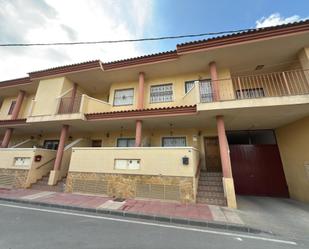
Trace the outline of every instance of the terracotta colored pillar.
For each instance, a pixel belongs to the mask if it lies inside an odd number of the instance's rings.
[[[135,142],[135,146],[137,147],[141,147],[142,137],[142,122],[141,120],[137,120],[136,123],[136,129]]]
[[[138,96],[137,109],[143,109],[144,107],[144,86],[145,76],[144,72],[140,72],[139,75],[139,79],[138,92]]]
[[[65,142],[67,138],[68,135],[69,125],[63,125],[61,131],[60,140],[59,138],[59,143],[58,147],[55,161],[54,166],[54,170],[58,170],[60,169],[63,155],[65,146]]]
[[[214,62],[210,62],[209,65],[210,74],[212,83],[213,99],[215,101],[219,101],[220,99],[219,90],[219,86],[217,70],[216,63]]]
[[[223,116],[218,116],[216,117],[217,125],[217,129],[219,142],[220,152],[221,161],[222,167],[223,177],[228,178],[232,178],[231,162],[230,161],[229,148],[225,130],[225,128]]]
[[[17,96],[16,103],[12,112],[11,120],[12,119],[17,119],[21,108],[22,104],[25,94],[25,92],[23,91],[19,91],[18,98]]]
[[[14,108],[12,112],[11,119],[12,120],[13,120],[17,119],[24,99],[25,93],[25,91],[20,90],[18,94]],[[13,132],[13,128],[7,128],[3,139],[1,145],[2,148],[7,148],[11,139],[12,134]]]
[[[7,148],[9,144],[12,134],[13,130],[13,128],[7,128],[5,132],[5,134],[1,144],[1,148]]]
[[[70,114],[71,113],[72,113],[74,108],[74,104],[77,91],[77,85],[78,84],[74,83],[71,95],[71,97],[68,110]]]

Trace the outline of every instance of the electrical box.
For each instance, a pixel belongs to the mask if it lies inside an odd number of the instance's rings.
[[[182,159],[182,164],[185,165],[189,165],[189,158],[186,156],[185,155]]]

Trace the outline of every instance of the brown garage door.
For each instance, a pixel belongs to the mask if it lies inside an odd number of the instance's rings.
[[[288,197],[289,195],[278,147],[276,144],[235,144],[230,146],[230,151],[235,190],[237,194],[246,195],[268,196],[279,197]]]

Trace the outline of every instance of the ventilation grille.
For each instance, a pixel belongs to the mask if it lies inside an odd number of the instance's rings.
[[[180,190],[179,186],[171,185],[148,184],[147,184],[137,184],[136,187],[136,197],[143,198],[159,199],[168,200],[175,200],[179,201],[180,199]]]
[[[107,181],[97,180],[87,180],[77,179],[73,179],[72,186],[73,192],[82,192],[86,193],[103,194],[107,194]]]
[[[15,180],[15,176],[13,175],[0,175],[0,186],[4,187],[8,187],[10,188],[14,186]]]

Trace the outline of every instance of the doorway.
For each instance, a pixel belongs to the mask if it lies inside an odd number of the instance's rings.
[[[219,146],[218,137],[204,137],[205,160],[206,167],[206,171],[209,172],[222,172],[221,162],[220,155],[220,151]]]
[[[236,193],[240,195],[271,196],[274,197],[289,197],[287,185],[284,173],[280,155],[274,132],[271,130],[255,130],[253,131],[236,131],[228,132],[227,136],[229,143],[230,153],[235,189]]]

